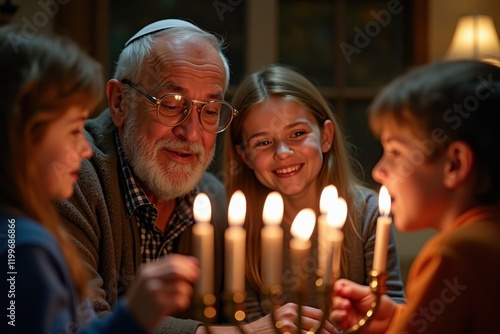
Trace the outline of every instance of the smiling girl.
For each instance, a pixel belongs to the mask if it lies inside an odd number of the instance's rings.
[[[247,300],[247,312],[250,318],[262,316],[268,312],[263,306],[261,266],[261,258],[267,255],[261,253],[260,231],[263,225],[262,216],[264,202],[268,193],[278,191],[284,199],[284,215],[282,226],[285,231],[284,246],[289,244],[291,223],[299,211],[305,208],[312,208],[319,216],[319,203],[323,188],[331,184],[335,185],[339,195],[347,201],[348,215],[343,229],[345,234],[341,275],[362,284],[368,284],[370,279],[368,274],[372,267],[376,221],[378,214],[378,197],[373,191],[363,187],[353,171],[353,161],[348,152],[348,146],[341,129],[332,111],[315,86],[300,73],[281,65],[273,65],[251,75],[242,82],[235,94],[232,103],[240,113],[233,121],[226,136],[225,149],[228,177],[227,194],[241,189],[248,199],[245,226],[247,230],[247,253],[246,272],[251,291]],[[315,292],[315,274],[318,261],[315,253],[302,268],[291,268],[289,247],[284,247],[282,284],[286,291],[293,290],[297,275],[309,277],[309,299],[305,305],[318,307],[318,297]],[[391,232],[387,268],[388,278],[387,282],[388,294],[399,302],[403,301],[403,291],[393,231]],[[312,249],[317,249],[317,230],[312,235]],[[283,302],[293,301],[289,293]]]

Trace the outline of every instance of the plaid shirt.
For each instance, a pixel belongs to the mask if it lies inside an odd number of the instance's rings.
[[[192,209],[196,191],[194,191],[181,198],[176,198],[176,205],[173,213],[168,223],[165,233],[164,233],[154,225],[158,215],[157,208],[149,200],[135,178],[132,170],[128,163],[118,137],[118,132],[114,131],[115,139],[119,161],[119,169],[122,173],[122,192],[124,201],[126,205],[127,217],[129,218],[134,215],[138,224],[141,246],[142,262],[150,262],[155,260],[160,256],[176,252],[178,245],[178,238],[182,232],[186,230],[194,222]]]

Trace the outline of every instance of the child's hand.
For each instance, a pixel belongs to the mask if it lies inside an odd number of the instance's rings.
[[[367,311],[371,308],[371,303],[376,299],[369,287],[355,283],[345,279],[340,279],[335,284],[334,289],[333,310],[330,314],[330,321],[336,326],[344,330],[349,328],[356,324],[365,316]],[[389,325],[393,314],[396,308],[397,304],[384,294],[379,301],[378,309],[363,332],[370,333],[384,333]]]
[[[292,303],[288,303],[277,309],[275,315],[276,319],[280,321],[282,325],[280,329],[283,332],[293,333],[297,332],[298,316],[298,305]],[[301,319],[302,331],[308,331],[319,323],[321,320],[323,313],[322,311],[316,308],[306,306],[302,306],[301,311]],[[322,329],[319,333],[324,333],[337,334],[338,332],[336,328],[326,319],[323,325]]]
[[[159,261],[141,265],[141,271],[137,279],[136,284],[129,295],[128,306],[133,316],[147,329],[153,329],[164,315],[171,315],[183,310],[189,306],[193,290],[193,285],[198,278],[199,272],[197,258],[176,254],[171,254],[161,258]]]

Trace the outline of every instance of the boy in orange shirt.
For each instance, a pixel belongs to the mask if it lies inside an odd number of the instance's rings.
[[[406,287],[407,305],[398,305],[383,295],[378,310],[362,333],[492,333],[499,330],[495,320],[499,311],[500,287],[498,283],[500,256],[500,151],[491,147],[500,142],[500,68],[477,61],[437,62],[414,70],[394,81],[383,90],[370,107],[370,123],[373,131],[379,138],[383,147],[383,155],[372,171],[374,179],[387,187],[392,198],[392,211],[395,227],[401,231],[413,231],[428,228],[436,229],[439,233],[426,244],[411,267]],[[357,323],[368,309],[373,297],[368,287],[345,280],[338,280],[335,286],[334,306],[329,319],[339,327],[346,329]]]

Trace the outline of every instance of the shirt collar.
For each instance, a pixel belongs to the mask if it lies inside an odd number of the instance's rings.
[[[119,138],[117,128],[114,132],[115,141],[119,164],[118,168],[122,175],[122,191],[126,207],[127,218],[130,219],[130,217],[139,206],[148,205],[156,208],[149,200],[136,179],[132,169],[129,164],[120,141]],[[196,194],[199,193],[199,189],[197,185],[194,190],[181,198],[177,199],[177,203],[175,211],[184,220],[188,220],[189,217],[193,217],[193,212],[192,210]]]
[[[131,167],[130,167],[119,139],[117,128],[114,132],[115,142],[117,150],[118,159],[119,163],[118,167],[119,171],[122,175],[122,188],[123,186],[122,192],[124,197],[124,201],[126,205],[126,210],[127,218],[130,218],[133,212],[139,207],[143,205],[152,205],[151,203],[137,181]]]

